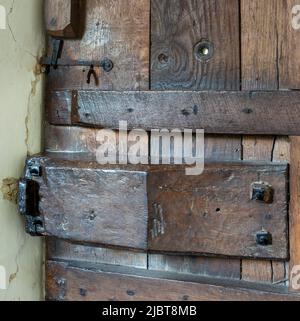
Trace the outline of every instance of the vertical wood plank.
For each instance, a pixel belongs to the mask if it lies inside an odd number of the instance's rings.
[[[260,161],[264,160],[267,161],[271,161],[272,155],[273,144],[274,140],[273,138],[257,137],[244,137],[243,144],[243,160]],[[271,261],[249,260],[242,260],[242,279],[248,281],[272,282],[272,265]]]
[[[295,0],[286,0],[280,2],[278,13],[279,29],[279,85],[280,89],[300,89],[300,31],[296,26],[300,27],[299,20],[299,16],[300,10],[294,7],[300,3]],[[291,154],[290,177],[290,193],[291,197],[290,208],[290,261],[288,275],[291,281],[292,275],[293,267],[300,265],[300,137],[290,137],[291,145]],[[300,291],[293,287],[293,282],[290,283],[290,291]]]
[[[237,0],[151,0],[151,7],[151,89],[164,90],[168,89],[181,90],[187,89],[194,90],[240,90],[240,46],[239,23],[239,4]],[[148,255],[149,269],[169,271],[174,271],[219,277],[240,278],[240,260],[234,259],[209,258],[185,256]],[[241,137],[209,135],[205,139],[205,159],[212,161],[241,160]],[[195,55],[195,45],[202,40],[211,44],[213,48],[213,54],[210,59],[202,61],[198,60]]]
[[[277,23],[276,17],[277,15],[277,6],[278,0],[241,0],[241,46],[242,68],[242,90],[274,90],[278,89],[278,46]]]
[[[276,137],[275,140],[272,157],[272,161],[276,163],[280,163],[281,162],[286,163],[290,163],[290,141],[289,137]],[[285,285],[289,284],[288,283],[288,277],[287,273],[288,269],[288,262],[277,262],[273,261],[272,264],[272,271],[273,277],[272,279],[273,283]]]
[[[278,15],[281,11],[282,0],[251,1],[247,0],[241,0],[242,52],[242,89],[247,90],[274,90],[278,89],[279,83],[279,68],[280,54],[279,45],[281,32],[279,31],[280,19],[278,21]],[[289,142],[287,138],[283,137],[244,137],[243,142],[243,148],[244,159],[253,160],[272,160],[275,162],[289,162]],[[283,262],[253,261],[243,260],[242,265],[242,278],[253,281],[282,282],[286,277],[286,264]]]
[[[300,265],[300,137],[291,137],[291,154],[290,177],[290,191],[291,195],[290,210],[290,269],[289,273],[290,281],[290,290],[294,291],[295,290],[299,291],[299,289],[295,289],[293,285],[292,279],[292,272],[294,267]]]
[[[241,58],[242,90],[278,90],[278,47],[277,10],[278,0],[241,0]],[[264,160],[271,161],[275,138],[273,137],[261,137],[245,136],[243,139],[243,160],[261,161]],[[242,260],[242,279],[250,281],[272,282],[273,278],[272,261],[247,260]]]
[[[151,18],[152,22],[151,33],[152,42],[151,51],[151,89],[172,89],[227,90],[239,88],[240,76],[240,69],[239,58],[240,54],[239,37],[239,6],[237,0],[151,0]],[[197,58],[197,45],[200,41],[207,42],[211,45],[208,55],[212,58],[202,60]]]
[[[299,16],[300,12],[299,7],[299,1],[295,0],[280,0],[278,7],[278,26],[279,46],[278,51],[279,79],[279,85],[280,89],[300,89],[300,41],[300,23]]]

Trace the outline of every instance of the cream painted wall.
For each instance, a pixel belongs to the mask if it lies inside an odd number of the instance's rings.
[[[1,18],[1,8],[5,7],[6,17],[6,30],[0,29],[0,170],[0,228],[0,264],[6,268],[6,276],[7,290],[0,290],[0,300],[41,300],[43,295],[42,286],[42,239],[32,238],[24,233],[24,220],[18,213],[16,204],[14,200],[16,189],[15,180],[21,176],[26,156],[41,151],[42,77],[39,72],[37,62],[43,51],[43,45],[42,0],[0,0],[0,20]]]

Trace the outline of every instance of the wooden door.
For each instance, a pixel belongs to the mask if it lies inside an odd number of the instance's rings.
[[[26,218],[26,230],[34,236],[46,236],[46,297],[50,300],[294,300],[300,298],[297,292],[297,266],[300,262],[299,239],[299,138],[290,136],[300,134],[300,65],[299,48],[300,32],[297,28],[297,9],[293,0],[49,0],[45,4],[46,27],[48,32],[47,54],[41,61],[47,74],[46,99],[45,152],[27,160],[24,178],[20,183],[20,211]],[[118,136],[119,121],[126,121],[128,131],[137,128],[147,131],[139,145],[151,151],[151,129],[205,129],[205,167],[202,175],[186,176],[185,165],[139,164],[98,164],[99,129],[113,129]],[[122,152],[120,143],[116,152],[120,156]]]

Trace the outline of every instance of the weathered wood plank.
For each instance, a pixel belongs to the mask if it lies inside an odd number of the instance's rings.
[[[113,264],[121,266],[129,266],[137,268],[147,268],[147,256],[145,253],[141,253],[107,248],[101,248],[94,246],[89,246],[77,244],[70,243],[60,239],[52,238],[47,238],[47,260],[61,260],[70,261],[87,262],[101,264]]]
[[[82,27],[81,21],[83,12],[85,5],[84,1],[80,0],[45,0],[44,3],[45,18],[46,28],[48,34],[54,37],[65,38],[75,38],[79,37]]]
[[[293,0],[287,0],[280,2],[279,18],[278,16],[279,26],[279,66],[280,70],[279,85],[281,89],[300,89],[300,82],[299,78],[300,70],[300,38],[299,29],[295,28],[299,23],[297,16],[299,15],[299,10],[292,11],[294,6],[299,4]],[[299,184],[300,178],[300,137],[291,137],[291,149],[290,192],[291,196],[290,211],[290,255],[291,257],[289,266],[290,270],[288,274],[290,281],[290,291],[299,291],[299,284],[297,284],[297,268],[294,267],[300,265],[300,240],[299,236],[300,230],[300,188]]]
[[[298,2],[294,0],[281,0],[278,4],[278,15],[277,19],[278,37],[278,54],[279,84],[279,89],[300,89],[300,51],[299,16]]]
[[[241,0],[241,37],[242,53],[241,58],[242,90],[277,90],[279,86],[279,43],[278,39],[279,35],[279,29],[278,12],[280,3],[285,2],[280,0],[268,0],[264,1],[256,0]],[[261,261],[255,260],[242,260],[242,279],[255,282],[274,282],[283,280],[284,262]],[[248,136],[243,138],[243,159],[257,161],[276,161],[276,151],[279,152],[281,142],[274,137]],[[272,118],[272,111],[269,117]]]
[[[277,54],[278,36],[276,27],[277,23],[277,8],[278,0],[241,0],[241,23],[242,71],[242,90],[274,90],[278,89],[278,79]]]
[[[48,261],[46,271],[46,278],[47,282],[46,287],[46,296],[48,300],[67,301],[113,301],[117,300],[130,301],[236,301],[271,301],[300,300],[299,296],[286,293],[284,288],[276,286],[252,287],[254,286],[246,282],[236,281],[216,280],[195,276],[176,273],[147,271],[139,269],[127,269],[114,266],[96,265],[79,265],[72,263],[53,262]]]
[[[274,144],[274,137],[257,137],[245,136],[243,139],[243,160],[248,161],[272,161],[272,152]],[[266,282],[271,283],[273,280],[272,261],[246,260],[242,260],[242,279],[247,281],[260,282]]]
[[[45,129],[45,151],[49,156],[58,157],[71,160],[92,161],[96,161],[96,151],[99,146],[99,142],[97,140],[97,134],[99,133],[99,129],[93,128],[70,126],[58,126],[46,124]],[[237,161],[241,160],[241,137],[228,135],[223,136],[217,135],[209,135],[205,137],[204,155],[206,162],[216,162]],[[129,140],[128,145],[129,149],[131,143]],[[118,146],[116,146],[117,152],[119,151]],[[116,131],[116,137],[118,137],[118,133]],[[171,151],[170,149],[172,159],[172,148]],[[195,137],[193,139],[195,142]]]
[[[221,254],[229,256],[235,256],[235,245],[241,241],[241,235],[239,229],[239,225],[250,227],[252,218],[256,217],[257,225],[246,232],[249,238],[246,243],[253,245],[248,248],[244,247],[237,256],[244,256],[247,252],[252,256],[260,257],[255,254],[263,250],[256,247],[253,243],[253,234],[263,228],[267,230],[271,227],[268,223],[268,215],[274,217],[283,215],[277,206],[272,212],[271,208],[258,206],[255,210],[247,197],[251,180],[273,181],[277,175],[274,172],[266,175],[259,170],[252,177],[252,169],[242,168],[243,179],[239,180],[239,174],[231,171],[224,165],[222,169],[214,171],[207,170],[201,176],[182,179],[178,176],[166,171],[150,174],[148,180],[149,215],[148,246],[150,250],[166,252],[185,252],[188,248],[190,252],[195,253],[202,249],[208,254]],[[218,247],[223,249],[218,253],[214,250]],[[204,236],[205,231],[209,231],[205,237]],[[269,257],[264,253],[262,257]],[[285,223],[281,221],[279,225]]]
[[[72,124],[119,129],[119,120],[128,121],[128,129],[141,128],[148,130],[155,128],[165,128],[169,129],[180,128],[205,129],[206,133],[275,134],[300,134],[299,124],[300,120],[300,93],[295,91],[291,92],[188,92],[166,92],[162,91],[156,92],[152,91],[144,92],[113,92],[79,91],[73,93],[73,99],[69,99],[56,105],[48,116],[48,121],[53,124],[61,124],[63,120],[67,126],[68,124],[65,109],[72,110]],[[55,92],[53,96],[65,97],[70,95]],[[60,116],[60,109],[63,105],[63,116]]]
[[[151,89],[157,89],[232,90],[239,88],[240,79],[239,12],[239,5],[237,0],[151,0]],[[205,48],[197,48],[198,42],[208,43],[211,47],[210,59],[200,60],[196,55]]]
[[[290,281],[290,287],[291,291],[300,291],[298,282],[296,280],[300,278],[297,275],[299,269],[300,261],[300,250],[299,246],[300,242],[300,178],[300,137],[291,137],[291,148],[290,183],[290,190],[291,194],[290,211],[289,219],[290,225],[290,256],[291,254],[289,275]]]
[[[146,172],[138,172],[114,171],[102,169],[93,170],[87,166],[85,169],[75,168],[60,168],[55,166],[43,166],[44,182],[40,186],[40,211],[44,218],[44,226],[47,235],[84,243],[94,243],[100,245],[122,246],[126,248],[147,249],[147,206],[146,183]]]
[[[210,277],[221,278],[240,279],[240,260],[232,258],[207,257],[191,256],[184,256],[182,255],[178,256],[172,255],[151,254],[149,257],[149,261],[148,266],[150,270],[175,272],[182,273],[206,276]]]
[[[57,70],[51,69],[50,75],[47,80],[47,87],[51,89],[56,88],[62,89],[66,87],[69,89],[82,88],[97,88],[103,90],[149,90],[150,31],[150,0],[123,0],[119,1],[105,0],[89,0],[86,4],[85,29],[82,38],[77,40],[64,40],[64,44],[60,59],[67,64],[76,65],[76,61],[86,61],[91,63],[84,67],[63,67],[59,66]],[[113,69],[109,72],[104,71],[102,68],[94,66],[94,73],[96,80],[92,77],[90,84],[87,84],[87,75],[92,64],[95,60],[100,63],[105,57],[113,62]],[[48,51],[47,55],[51,57],[51,42],[48,47]]]
[[[83,243],[135,249],[162,253],[200,254],[245,257],[255,257],[285,259],[287,255],[287,193],[286,189],[287,165],[253,164],[238,163],[234,164],[208,164],[201,176],[186,176],[184,166],[166,165],[162,166],[128,165],[112,165],[102,166],[96,163],[73,162],[40,158],[42,177],[32,177],[39,185],[40,202],[39,209],[44,225],[44,235],[53,236],[72,241]],[[251,199],[250,195],[252,183],[260,181],[268,182],[274,190],[274,202],[270,204],[262,203]],[[272,244],[261,246],[256,243],[256,234],[264,229],[272,234]]]

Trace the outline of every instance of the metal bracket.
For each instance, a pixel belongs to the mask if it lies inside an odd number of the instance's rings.
[[[24,216],[26,221],[25,224],[26,228],[26,232],[33,236],[42,236],[44,232],[43,221],[40,216],[39,209],[39,183],[33,179],[41,176],[41,169],[40,164],[38,159],[31,159],[26,163],[25,173],[25,177],[19,181],[19,193],[18,198],[19,212]]]

